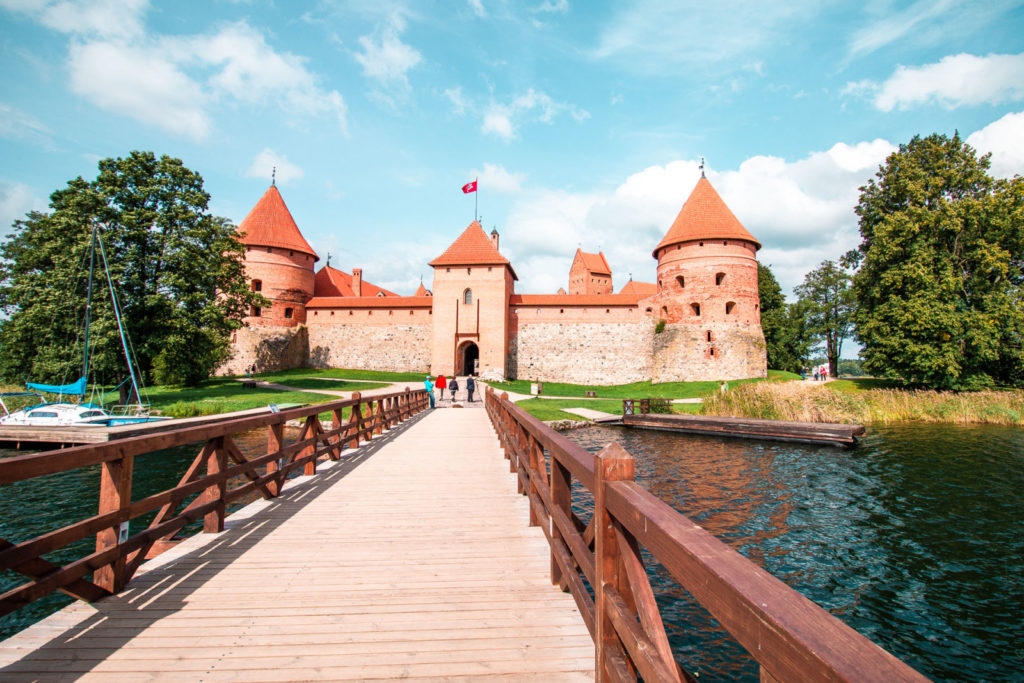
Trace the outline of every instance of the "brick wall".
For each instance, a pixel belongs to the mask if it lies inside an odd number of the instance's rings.
[[[603,385],[619,384],[649,380],[651,375],[651,348],[654,322],[645,318],[634,323],[583,323],[541,322],[518,325],[510,345],[510,376],[514,378]]]

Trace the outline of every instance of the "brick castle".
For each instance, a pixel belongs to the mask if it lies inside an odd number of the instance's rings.
[[[498,231],[487,234],[476,220],[440,255],[428,264],[433,268],[432,290],[421,285],[413,296],[402,296],[365,281],[359,267],[347,273],[328,264],[316,271],[317,255],[302,235],[276,187],[272,185],[238,227],[240,239],[246,247],[245,268],[252,287],[273,302],[268,308],[254,309],[234,338],[234,357],[219,371],[236,375],[255,364],[258,371],[303,367],[339,367],[465,375],[473,372],[489,379],[512,378],[594,384],[712,380],[763,377],[766,373],[766,352],[760,321],[756,252],[762,246],[739,222],[706,178],[702,177],[652,255],[657,261],[657,283],[630,282],[613,294],[612,272],[604,255],[577,251],[569,269],[569,289],[553,294],[517,294],[514,266],[500,253]]]

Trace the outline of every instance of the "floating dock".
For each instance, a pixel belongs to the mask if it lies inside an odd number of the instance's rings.
[[[855,445],[857,437],[866,433],[863,425],[847,424],[796,422],[747,418],[648,413],[621,416],[621,424],[625,426],[681,432],[736,437],[790,441],[843,446],[849,447]]]
[[[52,426],[0,425],[0,448],[13,449],[48,447],[64,447],[88,444],[102,443],[114,440],[173,430],[188,426],[196,426],[244,416],[267,413],[270,408],[262,407],[254,409],[227,413],[109,427],[105,426]]]

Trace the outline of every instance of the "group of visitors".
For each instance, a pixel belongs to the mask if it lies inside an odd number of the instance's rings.
[[[814,381],[827,381],[829,376],[829,367],[824,365],[819,367],[814,368],[813,376]]]
[[[440,390],[440,400],[444,400],[444,396],[445,388],[449,390],[450,399],[453,403],[457,401],[457,393],[460,388],[458,378],[453,376],[450,380],[443,375],[438,375],[435,381],[428,373],[424,382],[424,385],[427,392],[431,408],[435,408],[435,402],[434,391],[435,387]],[[475,391],[475,379],[471,376],[467,376],[465,380],[465,386],[467,393],[467,402],[473,402],[473,395]]]

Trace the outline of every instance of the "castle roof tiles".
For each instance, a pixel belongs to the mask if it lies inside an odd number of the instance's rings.
[[[635,296],[638,300],[654,296],[658,291],[658,286],[654,283],[641,282],[630,280],[619,292],[620,295],[626,295]]]
[[[355,297],[352,281],[354,277],[350,274],[330,266],[325,266],[315,274],[314,289],[314,297]],[[361,285],[361,293],[363,297],[396,297],[400,295],[362,280]]]
[[[514,279],[518,279],[508,259],[501,255],[490,238],[484,231],[479,222],[473,221],[466,229],[448,248],[445,252],[428,264],[433,267],[442,266],[502,265],[508,266]]]
[[[668,232],[653,252],[655,257],[662,248],[684,242],[717,239],[732,239],[752,242],[758,249],[762,246],[744,227],[728,207],[707,179],[702,176],[680,211]]]
[[[241,235],[240,240],[243,244],[292,250],[313,256],[314,260],[318,260],[318,256],[302,235],[276,186],[272,185],[238,226],[238,231]]]
[[[596,254],[583,252],[579,248],[576,253],[582,261],[585,268],[589,273],[604,275],[611,275],[611,269],[602,251]]]

